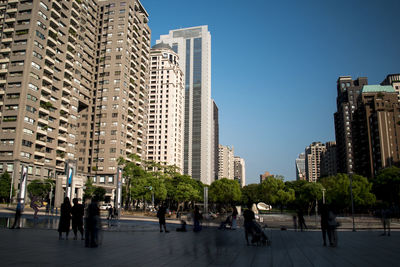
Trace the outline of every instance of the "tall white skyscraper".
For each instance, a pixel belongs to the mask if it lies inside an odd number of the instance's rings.
[[[232,145],[231,147],[227,146],[219,145],[219,153],[218,157],[219,161],[218,179],[226,178],[232,180],[234,179],[234,149]]]
[[[184,86],[184,76],[178,62],[178,57],[168,44],[160,43],[152,47],[150,54],[151,61],[149,98],[148,105],[147,146],[147,159],[153,161],[178,166],[179,172],[183,173],[184,123],[184,99],[185,95]]]
[[[194,178],[206,184],[210,184],[214,179],[214,170],[213,123],[213,108],[211,98],[211,36],[207,26],[200,26],[196,27],[172,30],[167,35],[162,35],[156,42],[157,44],[162,42],[170,45],[175,52],[179,55],[179,64],[185,75],[185,113],[184,146],[184,173],[190,175]]]

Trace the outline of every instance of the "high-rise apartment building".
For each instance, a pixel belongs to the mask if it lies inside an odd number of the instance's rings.
[[[212,100],[213,104],[213,130],[214,136],[213,140],[214,152],[213,154],[214,158],[214,180],[217,180],[218,178],[218,172],[219,166],[218,168],[219,161],[219,157],[218,159],[219,153],[219,119],[218,108],[214,100]]]
[[[316,182],[321,176],[321,157],[323,152],[326,151],[326,146],[320,142],[314,142],[308,146],[305,150],[305,160],[306,176],[306,180],[310,182]]]
[[[303,153],[301,153],[295,161],[296,173],[296,180],[306,180],[305,160],[305,154]]]
[[[335,141],[332,141],[325,143],[326,150],[322,152],[321,159],[321,177],[335,176],[337,173],[337,162],[336,147],[336,143]]]
[[[211,36],[207,26],[200,26],[189,28],[171,30],[168,35],[162,35],[157,43],[163,42],[169,44],[172,48],[179,56],[179,64],[184,72],[185,76],[185,108],[184,153],[184,173],[190,175],[194,178],[206,184],[210,184],[214,179],[214,161],[215,155],[213,155],[215,149],[213,139],[213,108],[211,98]]]
[[[244,159],[237,156],[235,156],[234,159],[234,180],[238,181],[241,187],[244,187],[246,183],[246,178],[245,165],[245,161]]]
[[[116,182],[114,178],[117,166],[117,159],[121,156],[125,158],[130,154],[136,154],[144,158],[144,150],[141,143],[145,141],[147,87],[148,81],[148,64],[150,49],[150,31],[147,25],[148,15],[139,0],[96,1],[92,0],[78,1],[27,1],[1,1],[0,6],[1,43],[0,48],[0,97],[2,105],[0,140],[0,168],[12,172],[14,179],[14,187],[17,188],[21,163],[28,166],[28,179],[57,178],[56,205],[62,198],[65,185],[65,162],[73,164],[76,170],[73,187],[73,196],[81,197],[83,185],[87,177],[93,177],[96,184],[107,187],[107,197],[113,197]]]
[[[368,177],[374,177],[381,169],[392,166],[400,162],[400,108],[398,100],[398,95],[391,85],[382,86],[378,85],[364,85],[362,91],[359,106],[355,114],[354,131],[355,169],[355,173]]]
[[[218,179],[226,178],[229,179],[233,180],[234,178],[234,150],[233,146],[231,147],[227,146],[219,145],[219,154],[218,159],[219,157],[219,162]]]
[[[400,74],[388,74],[385,79],[381,82],[381,85],[391,85],[393,88],[398,94],[399,101],[400,103]]]
[[[185,100],[184,76],[182,71],[179,66],[179,61],[178,56],[171,48],[168,44],[160,43],[151,48],[151,61],[150,86],[148,108],[147,148],[147,159],[152,161],[164,163],[168,165],[174,165],[178,167],[180,172],[183,173],[183,152],[184,120],[184,98]]]
[[[356,80],[352,80],[351,76],[344,76],[338,78],[337,85],[337,110],[334,115],[336,143],[337,163],[337,173],[352,173],[354,170],[354,153],[352,133],[352,125],[354,112],[356,111],[358,105],[357,100],[364,85],[368,84],[367,78],[359,78]]]

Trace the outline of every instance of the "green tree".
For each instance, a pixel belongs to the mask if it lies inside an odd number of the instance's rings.
[[[390,204],[394,202],[398,205],[400,204],[400,168],[396,167],[390,167],[380,171],[376,177],[372,179],[373,185],[373,192],[376,194],[377,198],[381,200]]]
[[[106,189],[102,187],[94,187],[93,196],[95,198],[99,201],[104,201],[106,192]]]
[[[9,202],[10,193],[11,185],[11,177],[8,172],[4,172],[0,177],[0,201],[3,202]],[[14,188],[13,190],[13,196],[14,194]]]
[[[281,209],[281,213],[282,211],[284,206],[285,206],[289,203],[295,200],[295,192],[294,190],[290,188],[289,189],[283,188],[285,189],[279,189],[277,193],[278,198],[277,201],[280,205]]]
[[[35,179],[28,184],[27,189],[28,192],[30,197],[38,197],[42,199],[45,199],[48,195],[51,189],[50,181],[45,180],[45,181],[37,179]]]
[[[245,186],[241,189],[242,195],[241,201],[245,204],[248,204],[257,203],[261,201],[260,187],[259,184],[250,184],[246,186]]]
[[[222,204],[232,204],[241,200],[241,193],[240,186],[238,182],[234,180],[230,180],[225,178],[223,178],[215,181],[210,185],[209,190],[209,197],[212,202],[214,202]]]
[[[284,181],[283,183],[283,178],[276,178],[272,176],[270,176],[265,179],[260,185],[260,192],[261,200],[267,204],[272,205],[279,203],[279,199],[278,192],[280,190],[284,190],[285,186]]]
[[[322,186],[326,189],[326,203],[333,203],[340,209],[344,209],[349,210],[351,206],[350,185],[350,177],[346,174],[340,174],[330,177],[322,178],[321,181]],[[356,208],[372,206],[376,200],[375,195],[371,191],[372,187],[372,183],[369,182],[368,179],[359,175],[352,175],[352,182],[353,198]]]
[[[93,185],[93,182],[91,178],[88,178],[85,184],[85,187],[83,196],[83,200],[90,199],[93,197],[95,188]]]
[[[322,199],[322,192],[323,186],[319,183],[315,183],[302,180],[297,181],[289,181],[284,184],[288,191],[290,189],[294,190],[295,198],[292,202],[292,208],[296,208],[307,209],[309,214],[315,205],[315,201]]]

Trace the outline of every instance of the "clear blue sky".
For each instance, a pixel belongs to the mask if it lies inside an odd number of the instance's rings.
[[[314,141],[324,142],[335,140],[333,117],[336,107],[336,81],[339,76],[350,75],[354,78],[361,76],[368,76],[370,85],[380,83],[389,73],[400,73],[400,20],[398,16],[400,1],[341,0],[331,1],[312,0],[294,1],[275,1],[257,0],[247,1],[225,0],[204,0],[200,1],[178,0],[143,0],[142,3],[150,15],[149,25],[152,31],[152,45],[162,34],[166,34],[172,29],[208,25],[212,38],[212,95],[219,107],[220,129],[220,143],[224,145],[234,145],[235,154],[246,159],[247,183],[258,183],[259,175],[265,171],[282,175],[288,180],[295,179],[294,161],[298,154],[304,151],[305,147]]]

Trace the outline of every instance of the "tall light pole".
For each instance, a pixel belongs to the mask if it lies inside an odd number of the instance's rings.
[[[350,191],[351,197],[352,213],[352,228],[353,226],[352,230],[353,232],[357,231],[355,229],[354,212],[354,202],[353,198],[352,183],[353,174],[352,171],[349,175],[350,179]]]
[[[323,204],[325,204],[325,193],[326,189],[324,188],[322,189],[323,199]]]

